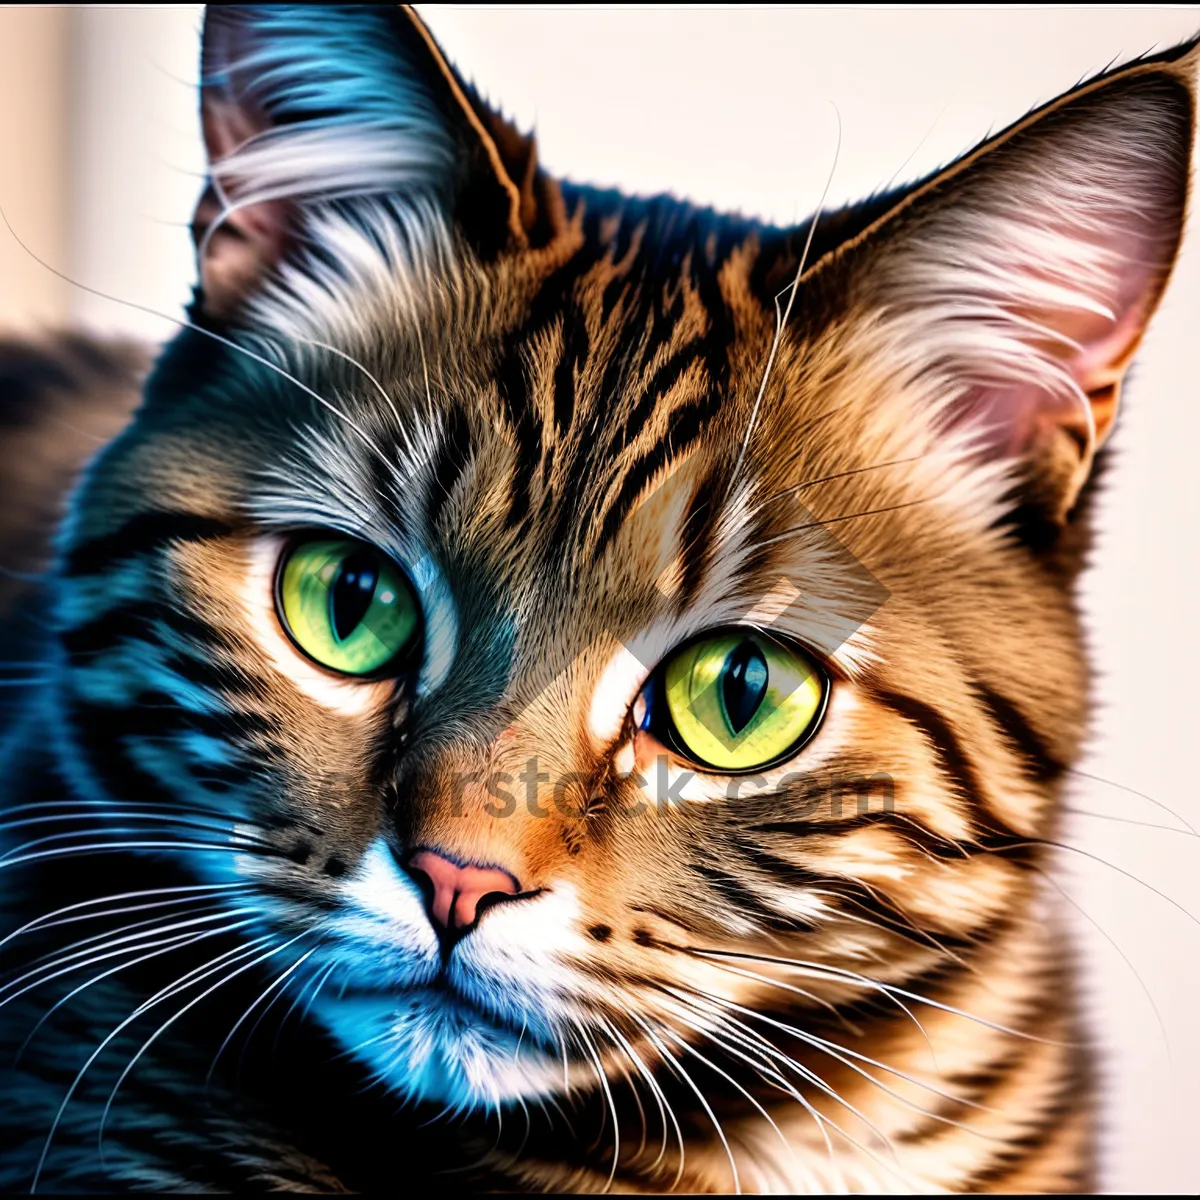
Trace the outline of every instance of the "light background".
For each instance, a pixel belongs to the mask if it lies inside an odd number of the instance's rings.
[[[786,222],[813,209],[832,165],[839,112],[843,137],[830,195],[832,205],[932,168],[1089,73],[1200,31],[1200,8],[489,9],[439,6],[424,13],[452,59],[523,124],[538,129],[543,160],[555,173],[643,192],[662,190]],[[1058,880],[1075,905],[1095,1037],[1105,1054],[1104,1184],[1107,1190],[1200,1191],[1196,1120],[1200,1113],[1200,927],[1183,910],[1200,913],[1200,841],[1148,825],[1183,827],[1155,801],[1200,827],[1196,764],[1200,635],[1191,611],[1200,581],[1196,549],[1200,491],[1194,451],[1200,432],[1200,241],[1194,220],[1171,288],[1143,346],[1114,441],[1117,460],[1102,503],[1102,532],[1083,594],[1098,675],[1096,734],[1072,792],[1070,817]],[[0,9],[0,204],[29,249],[82,284],[177,318],[194,271],[186,228],[202,170],[194,98],[199,8]],[[70,322],[161,339],[173,332],[168,322],[63,284],[39,266],[0,227],[0,328]]]

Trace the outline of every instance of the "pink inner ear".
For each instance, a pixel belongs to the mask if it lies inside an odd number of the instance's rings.
[[[1095,312],[1066,310],[1055,323],[1056,331],[1071,339],[1079,348],[1066,356],[1071,375],[1087,395],[1118,383],[1140,338],[1174,251],[1176,231],[1156,228],[1152,211],[1141,217],[1142,229],[1129,229],[1129,217],[1109,213],[1110,235],[1102,241],[1090,239],[1093,252],[1112,264],[1102,302],[1111,310],[1112,318]]]
[[[226,207],[217,188],[210,184],[198,205],[193,225],[193,234],[200,259],[199,268],[207,312],[222,319],[231,315],[264,275],[282,256],[287,242],[287,207],[284,201],[267,201],[237,207],[238,195],[225,191]],[[255,122],[243,106],[206,94],[202,108],[202,126],[210,163],[216,165],[266,128],[265,122]]]
[[[1116,322],[1101,322],[1095,317],[1088,323],[1095,327],[1081,330],[1075,337],[1082,347],[1068,360],[1071,373],[1083,391],[1090,395],[1119,383],[1131,356],[1140,340],[1148,314],[1151,282],[1147,271],[1141,288],[1131,304],[1119,312]]]
[[[209,161],[215,163],[225,158],[253,137],[267,128],[266,121],[253,121],[245,108],[236,103],[220,99],[211,94],[206,94],[202,106],[202,120],[203,134]]]
[[[1018,456],[1056,429],[1067,429],[1084,444],[1092,440],[1085,400],[1090,409],[1095,443],[1103,442],[1115,415],[1117,390],[1143,332],[1175,242],[1154,235],[1142,236],[1118,228],[1109,242],[1080,238],[1078,231],[1062,230],[1065,263],[1081,257],[1091,262],[1103,261],[1109,269],[1097,279],[1093,267],[1087,284],[1078,288],[1099,306],[1108,305],[1116,318],[1065,302],[1057,308],[1045,302],[1012,310],[1024,329],[1020,339],[1035,347],[1051,372],[1040,380],[1035,369],[1027,380],[983,380],[968,390],[950,424],[968,423],[982,428],[988,451],[1004,456]],[[1062,288],[1065,273],[1060,269],[1022,271],[1024,286],[1035,296],[1045,288]],[[1054,380],[1056,367],[1066,375]]]

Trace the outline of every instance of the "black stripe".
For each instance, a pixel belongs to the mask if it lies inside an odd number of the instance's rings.
[[[201,658],[175,652],[166,659],[166,666],[183,680],[214,693],[243,697],[256,695],[260,691],[257,682],[231,663],[209,656]]]
[[[711,396],[705,396],[700,400],[676,409],[671,415],[665,435],[657,444],[631,465],[616,499],[605,514],[593,553],[593,562],[598,562],[619,531],[638,497],[656,473],[685,451],[700,434],[719,401]]]
[[[983,797],[975,771],[954,732],[940,714],[930,706],[912,697],[888,691],[878,691],[876,698],[897,713],[920,731],[932,744],[944,773],[950,776],[963,798],[982,807]]]
[[[177,799],[156,776],[146,771],[130,758],[124,735],[129,732],[127,711],[77,702],[70,709],[67,719],[89,769],[111,798],[171,804]]]
[[[936,935],[919,926],[884,894],[871,887],[840,875],[827,875],[793,863],[755,847],[741,846],[742,851],[761,871],[787,886],[820,889],[824,894],[834,896],[852,907],[865,911],[880,926],[920,945],[938,950],[973,951],[978,949],[978,933],[969,938],[937,931]]]
[[[496,373],[496,383],[504,405],[505,417],[516,437],[516,461],[513,468],[510,508],[506,518],[506,528],[515,528],[523,522],[530,509],[530,490],[533,474],[542,452],[542,423],[540,417],[529,404],[529,383],[526,373],[523,347],[517,343],[510,348]]]
[[[580,457],[580,442],[564,444],[564,464],[561,473],[572,481],[565,494],[556,494],[547,487],[542,504],[542,517],[550,522],[544,545],[545,563],[559,566],[573,563],[578,552],[577,548],[587,534],[587,523],[579,515],[590,508],[586,500],[589,489],[580,469],[569,472],[568,463]],[[554,447],[550,447],[543,462],[544,479],[548,481],[554,459]]]
[[[670,391],[687,370],[699,361],[700,355],[696,340],[693,339],[664,362],[648,382],[630,410],[624,423],[611,439],[608,454],[614,456],[631,443],[649,420],[660,399]]]
[[[170,740],[185,732],[200,732],[226,745],[237,754],[241,753],[240,743],[254,734],[261,735],[275,729],[275,722],[258,714],[239,712],[227,714],[196,713],[179,707],[168,695],[144,692],[133,706],[115,708],[74,698],[66,714],[75,741],[89,768],[112,798],[172,803],[178,799],[168,786],[134,760],[131,751],[137,740],[149,742]],[[199,787],[207,788],[211,779],[216,793],[246,779],[245,765],[205,763],[188,765]]]
[[[871,989],[855,999],[838,1004],[836,1014],[813,1014],[818,1027],[844,1027],[844,1022],[860,1026],[881,1019],[887,1024],[911,1028],[911,1017],[897,1005],[895,996],[884,991]],[[947,995],[966,974],[979,972],[978,966],[970,959],[944,957],[912,974],[890,981],[894,986],[901,987],[913,994],[926,997],[948,999]],[[911,1013],[920,1006],[920,1001],[905,999],[904,1003]]]
[[[1006,917],[995,918],[990,924],[975,927],[965,936],[950,933],[940,929],[934,932],[916,924],[909,915],[897,906],[888,902],[888,898],[863,885],[840,879],[826,889],[850,907],[868,915],[876,925],[922,947],[944,955],[959,953],[971,954],[979,951],[981,945],[998,934],[1007,921]]]
[[[1037,782],[1048,783],[1059,777],[1065,771],[1065,765],[1051,752],[1023,715],[1014,704],[998,693],[981,683],[974,683],[972,689],[987,709],[991,717],[1024,757],[1028,774]]]
[[[640,231],[645,231],[652,219],[652,214],[638,211],[642,206],[635,203],[628,206],[629,210],[620,212],[620,219],[611,242],[610,253],[611,261],[615,263],[623,262],[627,257],[632,246],[634,235]],[[597,223],[594,217],[589,223],[593,227],[588,231],[600,243]],[[635,262],[634,267],[639,267],[640,263]],[[643,246],[647,238],[643,238]]]
[[[143,691],[131,705],[115,706],[96,704],[75,695],[71,709],[81,728],[99,731],[106,738],[137,736],[147,740],[170,739],[181,733],[196,732],[237,747],[247,739],[277,732],[277,719],[261,713],[237,709],[225,713],[199,712],[183,707],[172,697],[163,692]]]
[[[604,257],[607,251],[598,238],[587,243],[568,260],[550,273],[541,284],[530,305],[527,317],[507,340],[507,346],[496,369],[496,380],[505,408],[506,418],[519,435],[527,434],[534,425],[538,428],[538,449],[540,453],[540,424],[529,403],[529,390],[525,374],[525,347],[533,340],[548,330],[562,315],[575,284]]]
[[[336,912],[343,908],[343,903],[338,897],[325,895],[312,886],[310,877],[306,874],[302,880],[292,880],[285,877],[263,875],[255,881],[256,892],[295,902],[325,911]],[[280,853],[279,857],[286,857]]]
[[[505,525],[511,529],[523,524],[530,511],[530,486],[534,470],[542,454],[542,420],[530,403],[530,389],[526,371],[526,346],[561,317],[567,299],[578,280],[602,258],[602,249],[597,243],[584,247],[546,277],[531,303],[527,319],[507,340],[507,346],[495,370],[495,379],[503,406],[503,415],[515,433],[517,441],[517,461],[514,467],[513,490]]]
[[[432,476],[428,493],[426,521],[430,529],[435,529],[469,461],[472,448],[472,439],[469,421],[463,409],[455,404],[445,418],[442,438],[437,449],[432,468]]]
[[[670,416],[664,441],[669,446],[672,458],[679,456],[700,436],[710,419],[715,415],[721,404],[720,392],[710,390],[695,400],[674,410]]]
[[[60,631],[59,639],[72,663],[82,665],[84,660],[113,648],[117,643],[136,639],[156,640],[155,623],[166,611],[163,605],[150,601],[144,601],[110,611],[83,624]]]
[[[675,598],[676,610],[681,613],[693,602],[701,587],[711,562],[713,551],[713,534],[721,511],[724,489],[721,483],[710,474],[703,479],[693,495],[680,531],[680,553],[683,564],[683,574],[679,590]]]
[[[145,640],[160,644],[162,639],[155,626],[161,623],[197,649],[213,650],[226,648],[226,643],[217,630],[206,624],[154,601],[143,601],[113,610],[83,624],[60,631],[59,638],[70,660],[80,666],[84,660],[113,648],[120,641]]]
[[[638,497],[653,476],[668,461],[664,445],[660,443],[649,453],[633,463],[627,472],[618,495],[604,516],[592,556],[593,563],[598,562],[617,535]]]
[[[647,349],[648,354],[670,337],[684,313],[685,299],[685,291],[681,283],[675,282],[670,286],[671,298],[669,303],[664,304],[665,291],[657,289],[652,293],[654,298],[652,321]]]
[[[719,282],[719,266],[726,260],[734,247],[741,239],[730,229],[724,236],[719,236],[713,259],[701,262],[701,255],[695,255],[692,260],[693,281],[709,319],[709,327],[704,339],[707,385],[712,398],[722,399],[728,394],[731,375],[729,351],[736,334],[735,326],[726,306]]]
[[[642,332],[631,322],[620,330],[619,344],[613,348],[604,367],[599,386],[599,402],[607,406],[606,413],[611,413],[622,403],[628,389],[627,382],[632,372],[631,362]],[[609,456],[625,444],[617,445],[618,438],[610,439]]]
[[[1059,1085],[1053,1102],[1043,1111],[1029,1114],[1030,1127],[1027,1133],[1008,1138],[983,1167],[973,1173],[962,1183],[961,1190],[964,1194],[975,1194],[987,1191],[1005,1192],[1004,1182],[1048,1147],[1064,1123],[1076,1115],[1081,1108],[1091,1104],[1093,1073],[1085,1047],[1073,1046],[1069,1049],[1065,1075],[1058,1080]],[[1072,1165],[1067,1174],[1067,1191],[1087,1193],[1090,1189],[1090,1164]]]
[[[616,274],[605,287],[602,293],[601,308],[601,321],[607,323],[618,303],[627,290],[631,285],[632,281],[624,274]]]
[[[689,933],[695,933],[699,932],[691,921],[695,914],[684,911],[674,914],[669,913],[665,909],[652,906],[639,906],[635,905],[630,908],[631,912],[643,913],[653,916],[665,923],[673,925]]]
[[[575,374],[585,364],[590,352],[590,343],[583,313],[577,304],[573,304],[564,317],[563,349],[553,375],[554,418],[556,429],[561,433],[565,433],[571,425],[575,407]]]
[[[815,836],[844,836],[864,827],[885,826],[924,855],[945,860],[963,859],[982,854],[992,854],[1018,865],[1025,865],[1034,861],[1041,852],[1040,844],[1018,835],[986,834],[968,841],[961,841],[935,833],[908,815],[894,812],[865,812],[844,819],[824,821],[768,822],[750,826],[749,831],[806,839]]]
[[[774,536],[785,531],[785,526],[773,517],[771,510],[779,510],[785,507],[780,505],[764,505],[758,516],[754,520],[744,537],[745,554],[736,569],[734,580],[739,583],[749,580],[754,580],[771,569],[772,564],[779,552],[780,543],[773,541]]]
[[[796,920],[775,911],[750,891],[731,873],[715,868],[692,863],[691,870],[706,880],[715,892],[731,904],[740,915],[752,916],[768,927],[793,929],[806,923],[802,920]]]
[[[132,517],[112,533],[78,543],[67,550],[61,570],[62,575],[73,577],[101,572],[116,562],[160,549],[176,541],[192,542],[229,535],[234,530],[226,522],[193,513],[173,511],[151,511]]]
[[[246,759],[239,750],[233,762],[215,763],[207,760],[202,762],[191,761],[190,766],[192,777],[196,784],[205,790],[218,795],[223,795],[244,784],[252,777],[252,773],[248,768]]]

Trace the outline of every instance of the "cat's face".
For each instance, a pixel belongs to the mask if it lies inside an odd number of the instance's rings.
[[[81,784],[105,800],[175,814],[197,844],[186,865],[199,880],[252,883],[254,925],[279,972],[299,963],[311,1013],[395,1090],[466,1107],[550,1092],[679,1053],[696,1027],[734,1029],[738,1012],[840,1004],[915,978],[1014,910],[1034,885],[1021,852],[1054,825],[1055,781],[1084,731],[1084,680],[1069,589],[1081,534],[1069,517],[1114,411],[1120,376],[1162,287],[1179,241],[1191,124],[1190,94],[1168,65],[1137,70],[1048,112],[927,186],[822,220],[782,336],[773,299],[795,277],[806,233],[758,229],[665,199],[642,203],[558,186],[539,173],[529,145],[482,108],[404,12],[306,16],[244,10],[207,19],[206,131],[223,186],[201,206],[202,324],[165,352],[136,422],[97,464],[76,501],[63,544],[61,713]]]

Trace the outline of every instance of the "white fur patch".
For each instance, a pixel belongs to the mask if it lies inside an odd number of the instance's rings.
[[[594,749],[598,752],[610,745],[620,732],[630,708],[654,665],[644,663],[622,643],[616,649],[602,672],[593,693],[588,715],[588,729],[592,739]]]

